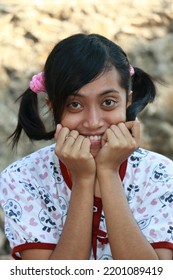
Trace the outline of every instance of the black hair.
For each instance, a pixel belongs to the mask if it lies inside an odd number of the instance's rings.
[[[150,76],[142,70],[136,67],[134,68],[135,73],[132,77],[130,74],[130,65],[127,56],[120,46],[103,36],[96,34],[75,34],[59,42],[50,53],[47,59],[43,70],[45,78],[45,86],[48,97],[52,105],[55,125],[61,122],[61,118],[69,95],[73,94],[83,86],[92,81],[105,71],[107,71],[113,67],[115,67],[119,74],[120,82],[121,87],[125,89],[127,96],[130,90],[132,90],[132,103],[127,109],[127,120],[134,120],[139,112],[144,109],[146,105],[154,100],[156,93],[155,86]],[[37,95],[29,88],[21,95],[21,100],[18,117],[18,123],[16,128],[10,138],[12,138],[13,148],[18,142],[23,129],[31,140],[48,140],[54,137],[55,130],[47,132],[43,122],[40,117],[38,107]]]

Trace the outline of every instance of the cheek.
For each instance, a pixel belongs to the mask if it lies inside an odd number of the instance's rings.
[[[107,119],[107,123],[111,124],[109,125],[113,124],[117,124],[121,122],[125,122],[126,120],[126,110],[119,110],[121,111],[117,111],[113,114],[108,116],[110,117],[108,118]]]
[[[71,130],[74,129],[76,129],[80,123],[80,119],[75,115],[70,114],[70,116],[67,112],[62,118],[61,123],[62,126],[67,127]]]

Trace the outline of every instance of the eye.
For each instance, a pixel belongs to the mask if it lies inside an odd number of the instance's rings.
[[[75,101],[71,102],[69,105],[68,103],[68,108],[72,111],[77,111],[81,109],[82,107],[82,106],[79,102]]]
[[[117,103],[116,100],[112,99],[107,99],[101,104],[105,107],[110,108],[112,107]]]

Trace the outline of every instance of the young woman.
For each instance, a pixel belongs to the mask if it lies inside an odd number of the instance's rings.
[[[135,116],[150,102],[154,100],[156,92],[155,87],[149,75],[139,68],[131,66],[125,53],[118,45],[104,37],[96,34],[76,34],[63,40],[56,45],[47,58],[43,71],[33,77],[29,87],[22,95],[17,126],[12,136],[13,146],[18,143],[22,128],[31,140],[46,140],[55,137],[56,143],[46,147],[12,164],[1,173],[0,190],[0,202],[4,210],[5,218],[5,231],[11,245],[13,257],[17,259],[131,259],[173,259],[173,164],[171,160],[159,154],[140,148],[140,125]],[[55,129],[47,132],[39,114],[37,104],[37,94],[47,92],[47,103],[54,117]]]

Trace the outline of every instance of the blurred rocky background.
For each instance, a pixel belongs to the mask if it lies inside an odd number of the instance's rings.
[[[129,56],[131,64],[142,68],[153,76],[157,80],[158,96],[155,103],[150,105],[139,117],[142,122],[142,135],[141,146],[163,154],[173,159],[173,88],[172,84],[173,78],[173,0],[88,0],[73,0],[69,1],[63,0],[1,0],[0,3],[0,171],[10,163],[15,160],[35,150],[48,144],[44,142],[30,143],[24,136],[17,149],[13,153],[6,139],[13,130],[16,124],[17,118],[18,103],[15,103],[16,98],[28,87],[29,80],[33,74],[41,71],[45,60],[49,52],[56,42],[72,34],[81,32],[88,33],[100,33],[115,41],[122,46]],[[1,259],[8,259],[9,250],[8,243],[5,238],[3,232],[3,215],[0,211],[0,251]],[[46,122],[48,119],[44,106],[42,112]]]

